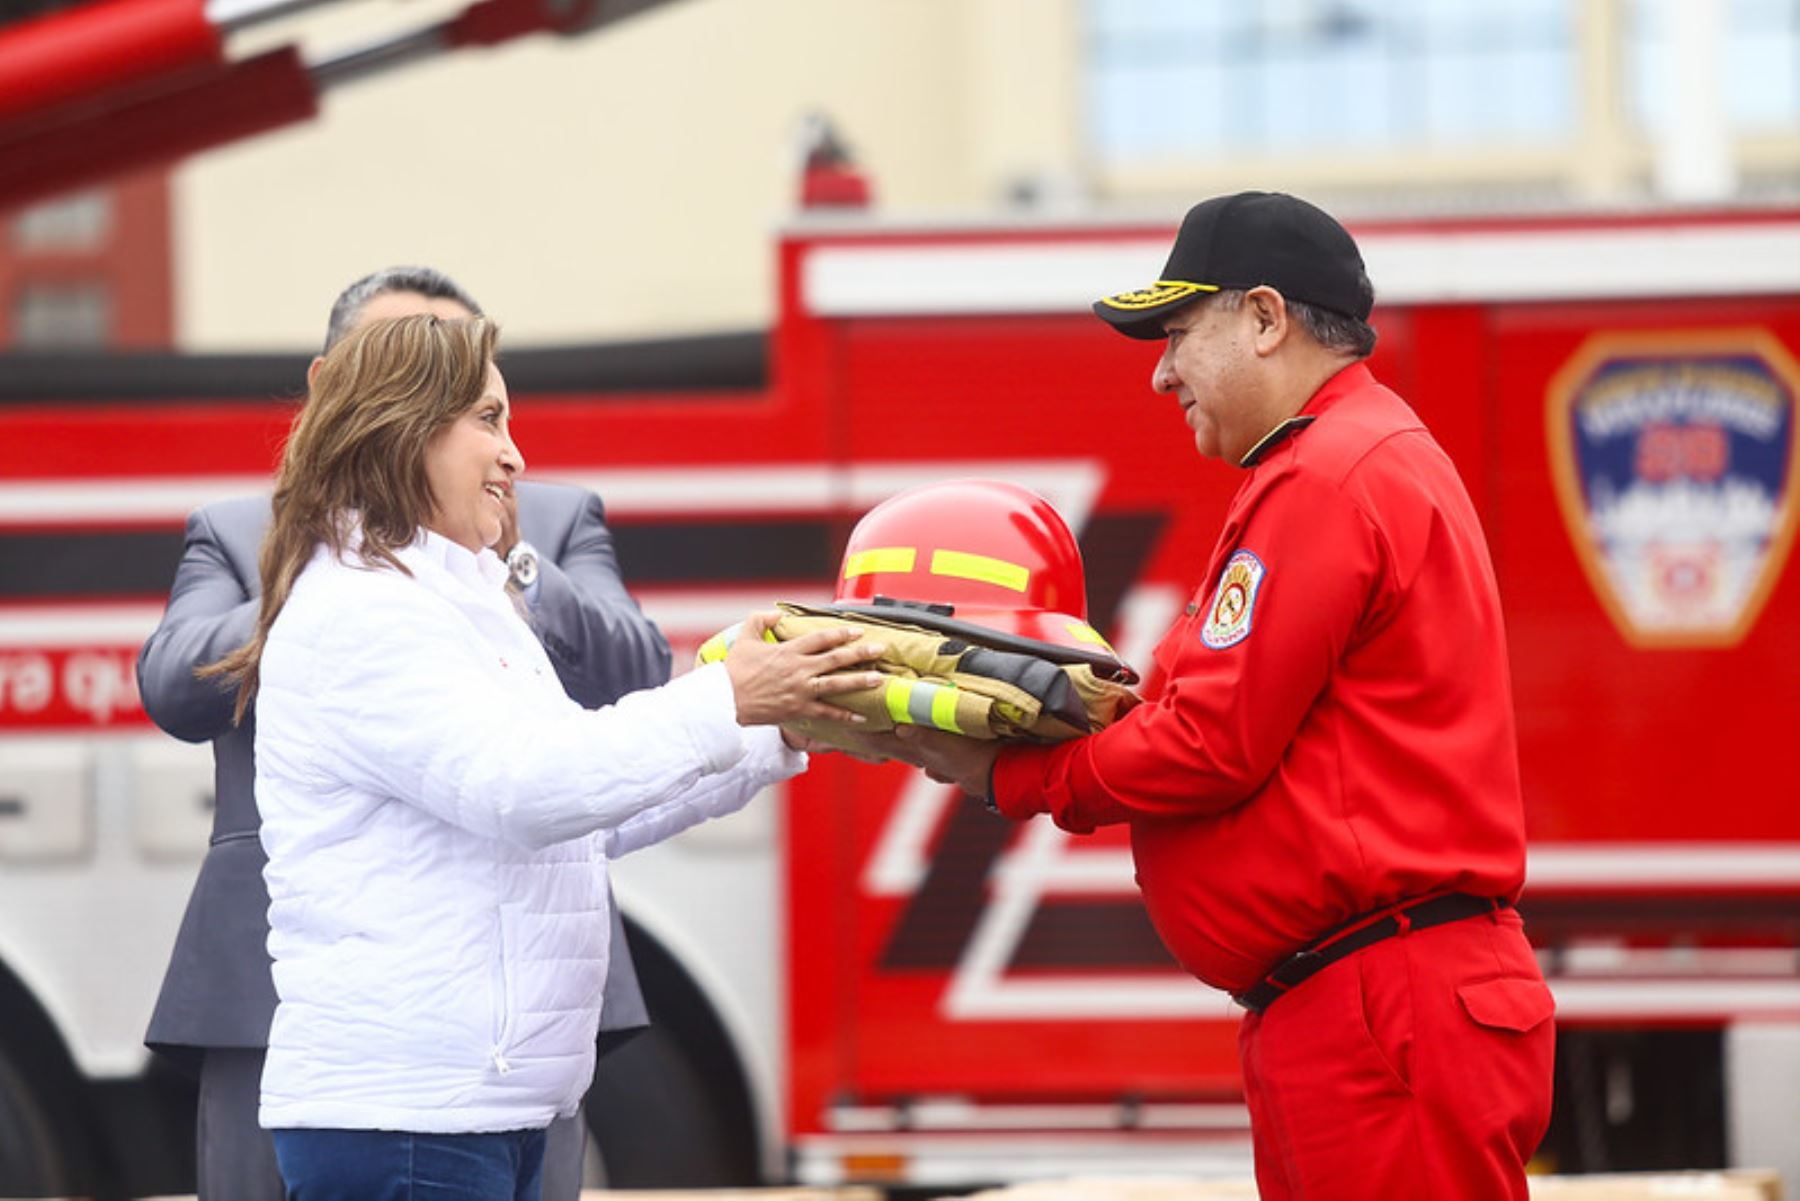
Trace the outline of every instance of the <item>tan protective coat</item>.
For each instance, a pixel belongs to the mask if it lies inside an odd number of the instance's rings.
[[[888,678],[881,687],[835,695],[829,702],[864,716],[866,723],[849,730],[829,722],[801,721],[789,727],[811,739],[856,750],[845,734],[888,731],[898,724],[917,724],[972,738],[1056,742],[1104,728],[1139,700],[1124,684],[1100,677],[1088,664],[1066,664],[986,647],[930,629],[861,615],[853,617],[781,602],[782,617],[771,630],[771,641],[788,641],[815,630],[851,626],[887,647],[882,659],[854,670],[876,669]],[[703,663],[722,659],[740,630],[736,625],[704,643],[697,657]]]

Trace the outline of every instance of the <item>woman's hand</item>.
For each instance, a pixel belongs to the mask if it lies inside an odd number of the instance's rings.
[[[849,627],[813,631],[786,643],[765,642],[764,633],[780,619],[779,611],[751,614],[724,660],[734,691],[739,725],[777,724],[805,717],[854,724],[863,722],[863,717],[825,702],[832,695],[879,687],[885,678],[878,672],[844,670],[880,657],[886,648],[880,643],[858,641],[860,633]]]

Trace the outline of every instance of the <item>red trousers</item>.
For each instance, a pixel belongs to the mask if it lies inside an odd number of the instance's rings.
[[[1527,1201],[1524,1166],[1549,1125],[1554,1047],[1553,1004],[1514,910],[1506,910],[1388,938],[1325,968],[1241,1025],[1240,1052],[1253,1131],[1258,1189],[1264,1201]]]

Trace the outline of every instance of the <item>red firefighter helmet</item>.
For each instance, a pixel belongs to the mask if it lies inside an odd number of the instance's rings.
[[[1136,678],[1088,622],[1084,570],[1078,546],[1065,521],[1045,499],[1018,485],[994,479],[960,479],[912,487],[877,505],[858,522],[849,539],[837,585],[835,609],[885,617],[1064,662],[1088,662],[1110,678]]]

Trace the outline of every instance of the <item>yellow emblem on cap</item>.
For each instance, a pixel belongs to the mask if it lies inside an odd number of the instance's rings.
[[[1103,298],[1100,303],[1111,308],[1127,311],[1139,311],[1156,307],[1200,293],[1219,292],[1219,286],[1175,280],[1158,280],[1148,289],[1126,292]]]

